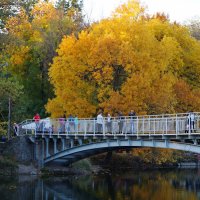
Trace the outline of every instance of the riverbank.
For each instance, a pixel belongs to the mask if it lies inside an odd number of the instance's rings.
[[[77,176],[88,175],[95,174],[93,175],[102,174],[108,174],[115,173],[119,174],[129,171],[144,171],[162,169],[174,169],[180,167],[179,163],[169,163],[162,165],[158,165],[148,164],[144,162],[139,161],[129,155],[120,155],[114,154],[109,161],[105,159],[107,155],[103,154],[102,155],[96,156],[90,159],[85,159],[73,164],[69,166],[51,166],[45,167],[40,170],[38,170],[36,166],[32,163],[28,164],[17,163],[17,162],[8,158],[0,156],[0,175],[4,175],[8,176],[15,175],[24,175],[49,176]],[[187,163],[187,168],[192,168],[196,168],[196,166],[194,167],[194,162],[188,162]]]
[[[120,151],[110,152],[92,157],[89,159],[85,159],[75,163],[69,166],[60,165],[59,166],[57,162],[54,166],[47,166],[40,170],[38,168],[38,163],[34,163],[34,158],[35,154],[34,150],[33,145],[28,137],[17,137],[6,143],[0,144],[0,174],[8,175],[15,174],[37,175],[58,176],[79,175],[83,175],[103,173],[108,173],[115,172],[120,173],[129,170],[145,170],[152,169],[173,168],[177,168],[179,163],[183,162],[193,163],[193,167],[197,160],[197,156],[193,154],[189,153],[169,150],[170,151],[159,149],[152,149],[148,148],[144,149],[136,149],[128,151]],[[187,164],[187,167],[190,167],[189,164]]]
[[[167,160],[164,162],[159,162],[162,161],[162,158],[156,162],[153,159],[152,161],[147,159],[142,158],[139,156],[134,156],[136,155],[131,153],[133,152],[127,153],[118,153],[114,152],[109,155],[107,154],[102,154],[91,158],[91,163],[99,166],[103,169],[113,172],[123,172],[126,170],[140,170],[161,169],[169,169],[184,167],[186,162],[187,167],[190,168],[199,167],[198,162],[198,161],[195,155],[193,155],[186,153],[181,152],[181,156],[176,158],[176,159]]]

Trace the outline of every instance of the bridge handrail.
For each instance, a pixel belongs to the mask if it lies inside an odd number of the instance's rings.
[[[144,115],[132,117],[128,116],[122,116],[121,118],[117,117],[111,117],[111,123],[112,121],[111,127],[108,127],[107,117],[104,117],[103,123],[99,130],[97,126],[97,122],[96,118],[80,118],[75,122],[74,120],[67,118],[54,118],[56,119],[50,118],[42,119],[36,123],[34,119],[29,119],[24,121],[19,124],[20,130],[20,134],[27,134],[31,132],[31,134],[35,134],[39,133],[44,135],[46,133],[59,135],[60,134],[82,134],[93,133],[94,135],[100,133],[106,134],[107,133],[118,134],[116,133],[127,134],[131,133],[140,134],[150,134],[148,135],[159,133],[166,134],[170,133],[173,134],[177,134],[185,132],[191,133],[195,129],[200,131],[200,112],[194,112],[197,123],[195,124],[195,128],[190,125],[192,125],[190,121],[188,122],[188,117],[189,113],[182,113],[162,115]],[[189,122],[189,127],[187,128]]]
[[[172,116],[177,117],[183,117],[188,116],[189,113],[176,113],[172,114],[166,114],[150,115],[136,115],[135,118],[156,118],[160,119],[164,118],[168,118],[168,117],[172,118]],[[93,118],[77,118],[80,120],[96,120],[96,117],[91,117]],[[49,118],[44,118],[40,120],[50,120],[55,119],[53,120],[58,120],[61,118],[53,118],[47,117]],[[121,116],[125,119],[131,119],[134,118],[127,115],[123,115],[125,116]],[[19,125],[24,123],[28,121],[34,121],[34,119],[27,119],[23,121],[19,124]],[[200,112],[193,112],[195,115],[196,116],[200,115]],[[120,118],[117,116],[113,116],[115,117],[111,117],[111,119],[116,119]],[[67,118],[62,118],[66,120],[66,121],[71,119]],[[106,116],[102,118],[107,118]]]

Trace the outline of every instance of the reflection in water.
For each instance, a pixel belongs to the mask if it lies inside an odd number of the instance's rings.
[[[15,179],[6,177],[0,177],[0,199],[3,200],[70,200],[141,200],[181,200],[191,200],[200,199],[200,171],[194,170],[179,170],[167,171],[162,171],[134,172],[128,173],[122,175],[104,176],[87,176],[76,178],[73,177],[69,178],[57,178],[40,179],[36,177],[25,177],[21,176]]]

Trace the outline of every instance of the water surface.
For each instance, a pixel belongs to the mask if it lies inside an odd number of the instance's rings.
[[[145,200],[193,200],[200,199],[200,170],[173,170],[169,171],[164,170],[160,171],[132,172],[127,173],[125,172],[121,175],[103,175],[93,176],[71,177],[52,177],[43,179],[32,176],[32,177],[21,176],[14,178],[4,177],[0,177],[0,200],[73,200]]]

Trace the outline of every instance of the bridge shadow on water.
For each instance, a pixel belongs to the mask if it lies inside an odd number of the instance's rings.
[[[15,179],[6,177],[1,177],[0,182],[0,200],[43,200],[84,200],[119,200],[123,199],[132,200],[160,199],[164,200],[173,199],[189,200],[187,199],[200,199],[200,170],[173,170],[169,171],[163,170],[159,171],[134,172],[125,173],[122,175],[100,175],[96,176],[66,177],[51,177],[42,179],[35,177],[27,177],[21,176]]]

